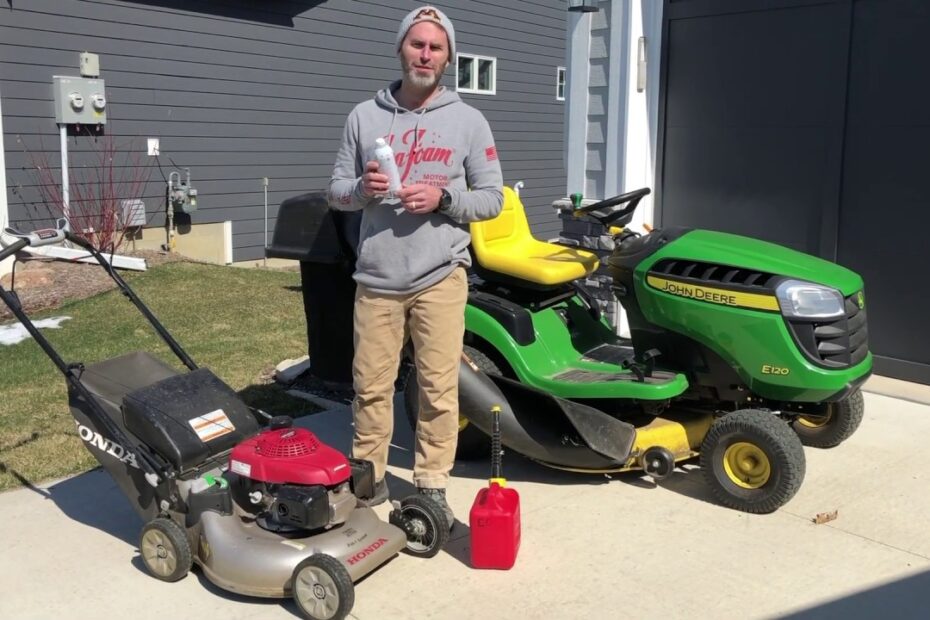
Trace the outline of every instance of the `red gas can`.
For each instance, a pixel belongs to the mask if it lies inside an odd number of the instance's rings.
[[[470,512],[471,560],[473,568],[510,569],[514,565],[521,538],[521,529],[519,496],[515,489],[506,488],[506,481],[502,475],[502,457],[500,417],[501,409],[499,405],[491,408],[492,420],[492,476],[489,482],[489,487],[479,490]]]
[[[489,488],[481,489],[476,498],[470,511],[471,563],[474,568],[497,569],[509,569],[513,567],[520,544],[521,530],[519,496],[516,490],[503,487],[496,481],[492,481]]]

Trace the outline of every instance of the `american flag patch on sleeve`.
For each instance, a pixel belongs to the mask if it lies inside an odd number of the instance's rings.
[[[492,145],[492,146],[486,148],[485,151],[487,161],[494,161],[498,159],[497,151],[496,146]]]

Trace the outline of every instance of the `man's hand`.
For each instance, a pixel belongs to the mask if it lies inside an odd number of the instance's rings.
[[[366,165],[365,173],[361,176],[362,184],[362,195],[368,199],[374,196],[387,194],[389,190],[389,180],[388,176],[379,172],[380,168],[378,161],[369,161]]]
[[[433,211],[438,208],[441,197],[441,189],[432,185],[422,184],[415,184],[404,188],[395,194],[401,201],[402,206],[409,212],[413,214],[425,214]]]

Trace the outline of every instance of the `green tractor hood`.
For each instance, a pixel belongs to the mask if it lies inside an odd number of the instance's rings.
[[[704,230],[694,230],[687,233],[667,249],[661,250],[654,255],[655,259],[670,257],[735,266],[749,270],[754,270],[816,283],[837,288],[845,297],[863,289],[863,281],[858,274],[837,264],[768,242],[726,233]]]
[[[715,352],[754,395],[777,401],[816,402],[840,398],[867,377],[871,368],[871,356],[868,351],[865,310],[862,278],[852,271],[828,261],[767,242],[720,232],[678,229],[670,232],[662,247],[637,263],[633,280],[641,318],[632,313],[630,323],[634,341],[641,340],[640,348],[665,347],[667,354],[688,350],[686,345],[651,344],[658,326]],[[782,278],[805,281],[833,288],[846,297],[846,316],[823,320],[785,317],[776,298],[774,284]],[[726,384],[725,375],[711,379],[709,385]],[[690,368],[685,353],[676,368]],[[757,286],[755,273],[771,276]],[[724,275],[715,267],[735,268]],[[701,377],[689,377],[689,383],[700,384]]]

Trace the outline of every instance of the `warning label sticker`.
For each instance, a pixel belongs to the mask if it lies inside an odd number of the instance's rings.
[[[190,419],[189,423],[192,427],[194,431],[203,442],[207,442],[229,433],[235,430],[234,426],[222,409],[218,409],[209,413]]]
[[[230,467],[233,472],[240,475],[248,477],[251,475],[251,465],[234,459],[231,459]]]

